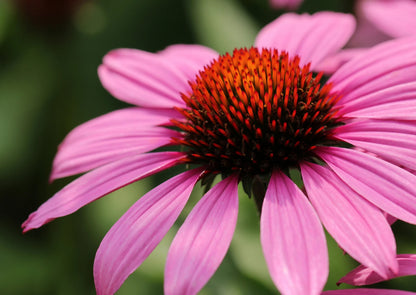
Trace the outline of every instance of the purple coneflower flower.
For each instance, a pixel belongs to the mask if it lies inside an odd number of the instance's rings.
[[[219,266],[229,247],[237,220],[238,202],[237,187],[240,180],[259,206],[261,242],[271,277],[282,294],[320,294],[328,276],[328,258],[325,237],[321,222],[343,249],[359,262],[386,278],[398,271],[394,236],[382,211],[410,223],[416,223],[416,176],[408,171],[416,169],[416,81],[416,40],[411,39],[394,41],[379,46],[346,64],[325,83],[314,70],[325,57],[339,50],[353,33],[355,23],[351,15],[323,12],[312,15],[285,14],[259,32],[253,48],[239,49],[222,56],[203,46],[175,45],[155,54],[137,50],[121,49],[108,53],[99,69],[99,76],[105,88],[118,99],[139,106],[116,111],[88,122],[74,129],[61,144],[54,163],[51,179],[89,171],[65,187],[33,213],[23,225],[24,231],[37,228],[54,219],[71,213],[83,206],[125,185],[176,165],[186,164],[193,168],[173,177],[150,191],[136,202],[107,233],[97,252],[94,267],[97,294],[113,294],[154,249],[178,217],[198,179],[206,182],[219,173],[223,179],[203,196],[182,225],[170,247],[165,268],[165,294],[195,294],[202,288]],[[304,184],[304,192],[291,180],[292,172],[301,171]],[[182,151],[152,151],[163,146],[180,146]]]

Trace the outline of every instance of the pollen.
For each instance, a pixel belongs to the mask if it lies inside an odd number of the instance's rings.
[[[328,145],[334,141],[331,130],[342,123],[337,115],[337,110],[334,106],[339,97],[330,93],[331,85],[322,83],[322,73],[316,74],[310,71],[309,65],[301,66],[299,56],[290,57],[288,53],[264,49],[252,48],[248,49],[237,49],[231,54],[226,54],[219,57],[203,69],[190,84],[192,92],[181,96],[187,107],[176,109],[184,116],[183,120],[172,120],[173,124],[182,132],[183,138],[172,138],[173,143],[186,147],[186,162],[204,165],[211,173],[230,173],[237,170],[246,175],[253,175],[269,173],[276,168],[284,170],[298,166],[300,161],[315,161],[314,150],[319,146]]]

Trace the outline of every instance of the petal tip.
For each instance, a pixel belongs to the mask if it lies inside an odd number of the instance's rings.
[[[52,218],[47,220],[43,222],[37,222],[37,211],[36,211],[32,213],[31,213],[27,219],[23,222],[21,226],[22,230],[23,235],[24,234],[31,230],[38,228],[50,221],[54,219]]]

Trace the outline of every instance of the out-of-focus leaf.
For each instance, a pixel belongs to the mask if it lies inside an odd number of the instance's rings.
[[[0,242],[0,264],[4,266],[0,280],[0,294],[25,294],[30,289],[32,294],[43,294],[48,287],[44,285],[47,280],[49,268],[53,265],[52,261],[48,260],[48,253],[45,252],[37,247],[33,247],[33,242],[31,248],[23,244],[23,238],[14,236],[14,234],[7,230],[0,228],[1,239]],[[24,266],[19,262],[24,261]]]
[[[256,35],[259,30],[259,26],[241,6],[235,0],[200,0],[196,1],[192,0],[188,2],[190,18],[196,34],[201,43],[214,49],[222,53],[231,51],[235,48],[252,46]]]
[[[8,68],[3,68],[0,74],[0,142],[0,175],[10,170],[11,168],[19,165],[20,161],[26,161],[24,157],[30,148],[33,132],[34,134],[34,121],[42,106],[50,93],[54,80],[54,76],[51,64],[46,52],[42,52],[38,47],[36,50],[29,49],[16,62],[9,65]]]
[[[92,228],[100,234],[104,235],[111,227],[132,205],[152,188],[152,184],[150,182],[151,178],[147,178],[140,181],[130,184],[109,194],[101,199],[94,202],[93,206],[85,207],[88,211],[88,216],[90,216],[90,223]]]
[[[0,1],[0,44],[2,43],[7,31],[8,27],[11,18],[12,12],[11,14],[11,9],[9,1]]]
[[[93,35],[102,32],[104,29],[107,21],[105,12],[101,6],[94,2],[85,2],[80,8],[75,16],[74,21],[75,25],[80,32]]]
[[[325,290],[330,290],[334,289],[338,280],[350,270],[354,268],[358,264],[350,256],[343,251],[332,237],[326,232],[326,236],[329,256],[329,269],[330,269],[326,285]],[[337,287],[339,289],[347,289],[351,287],[345,284]]]

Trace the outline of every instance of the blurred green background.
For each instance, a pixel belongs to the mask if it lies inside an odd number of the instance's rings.
[[[127,106],[111,97],[101,86],[95,71],[103,56],[111,49],[122,47],[137,48],[154,52],[174,43],[197,43],[207,45],[221,52],[229,51],[235,47],[250,46],[259,29],[283,12],[270,9],[267,0],[112,0],[94,1],[72,0],[0,0],[0,174],[2,203],[0,218],[0,294],[12,295],[31,294],[36,295],[95,294],[92,273],[93,259],[100,242],[108,230],[124,211],[153,186],[168,177],[166,173],[131,185],[101,199],[71,215],[54,221],[43,227],[23,235],[20,226],[30,213],[72,179],[63,179],[48,185],[48,177],[57,145],[72,128],[94,117]],[[241,192],[239,221],[230,250],[220,268],[200,294],[278,294],[269,277],[259,244],[259,223],[254,204]],[[163,269],[168,247],[177,229],[176,225],[148,260],[126,281],[117,294],[163,294]],[[328,238],[330,253],[330,275],[326,289],[335,289],[337,280],[357,264],[342,252],[332,239]],[[399,253],[416,253],[415,227],[398,222],[393,226],[397,236]],[[352,1],[329,1],[308,0],[298,10],[310,12],[321,10],[352,11]],[[401,278],[376,286],[416,291],[415,278]],[[196,187],[194,196],[179,219],[180,224],[200,195]]]

